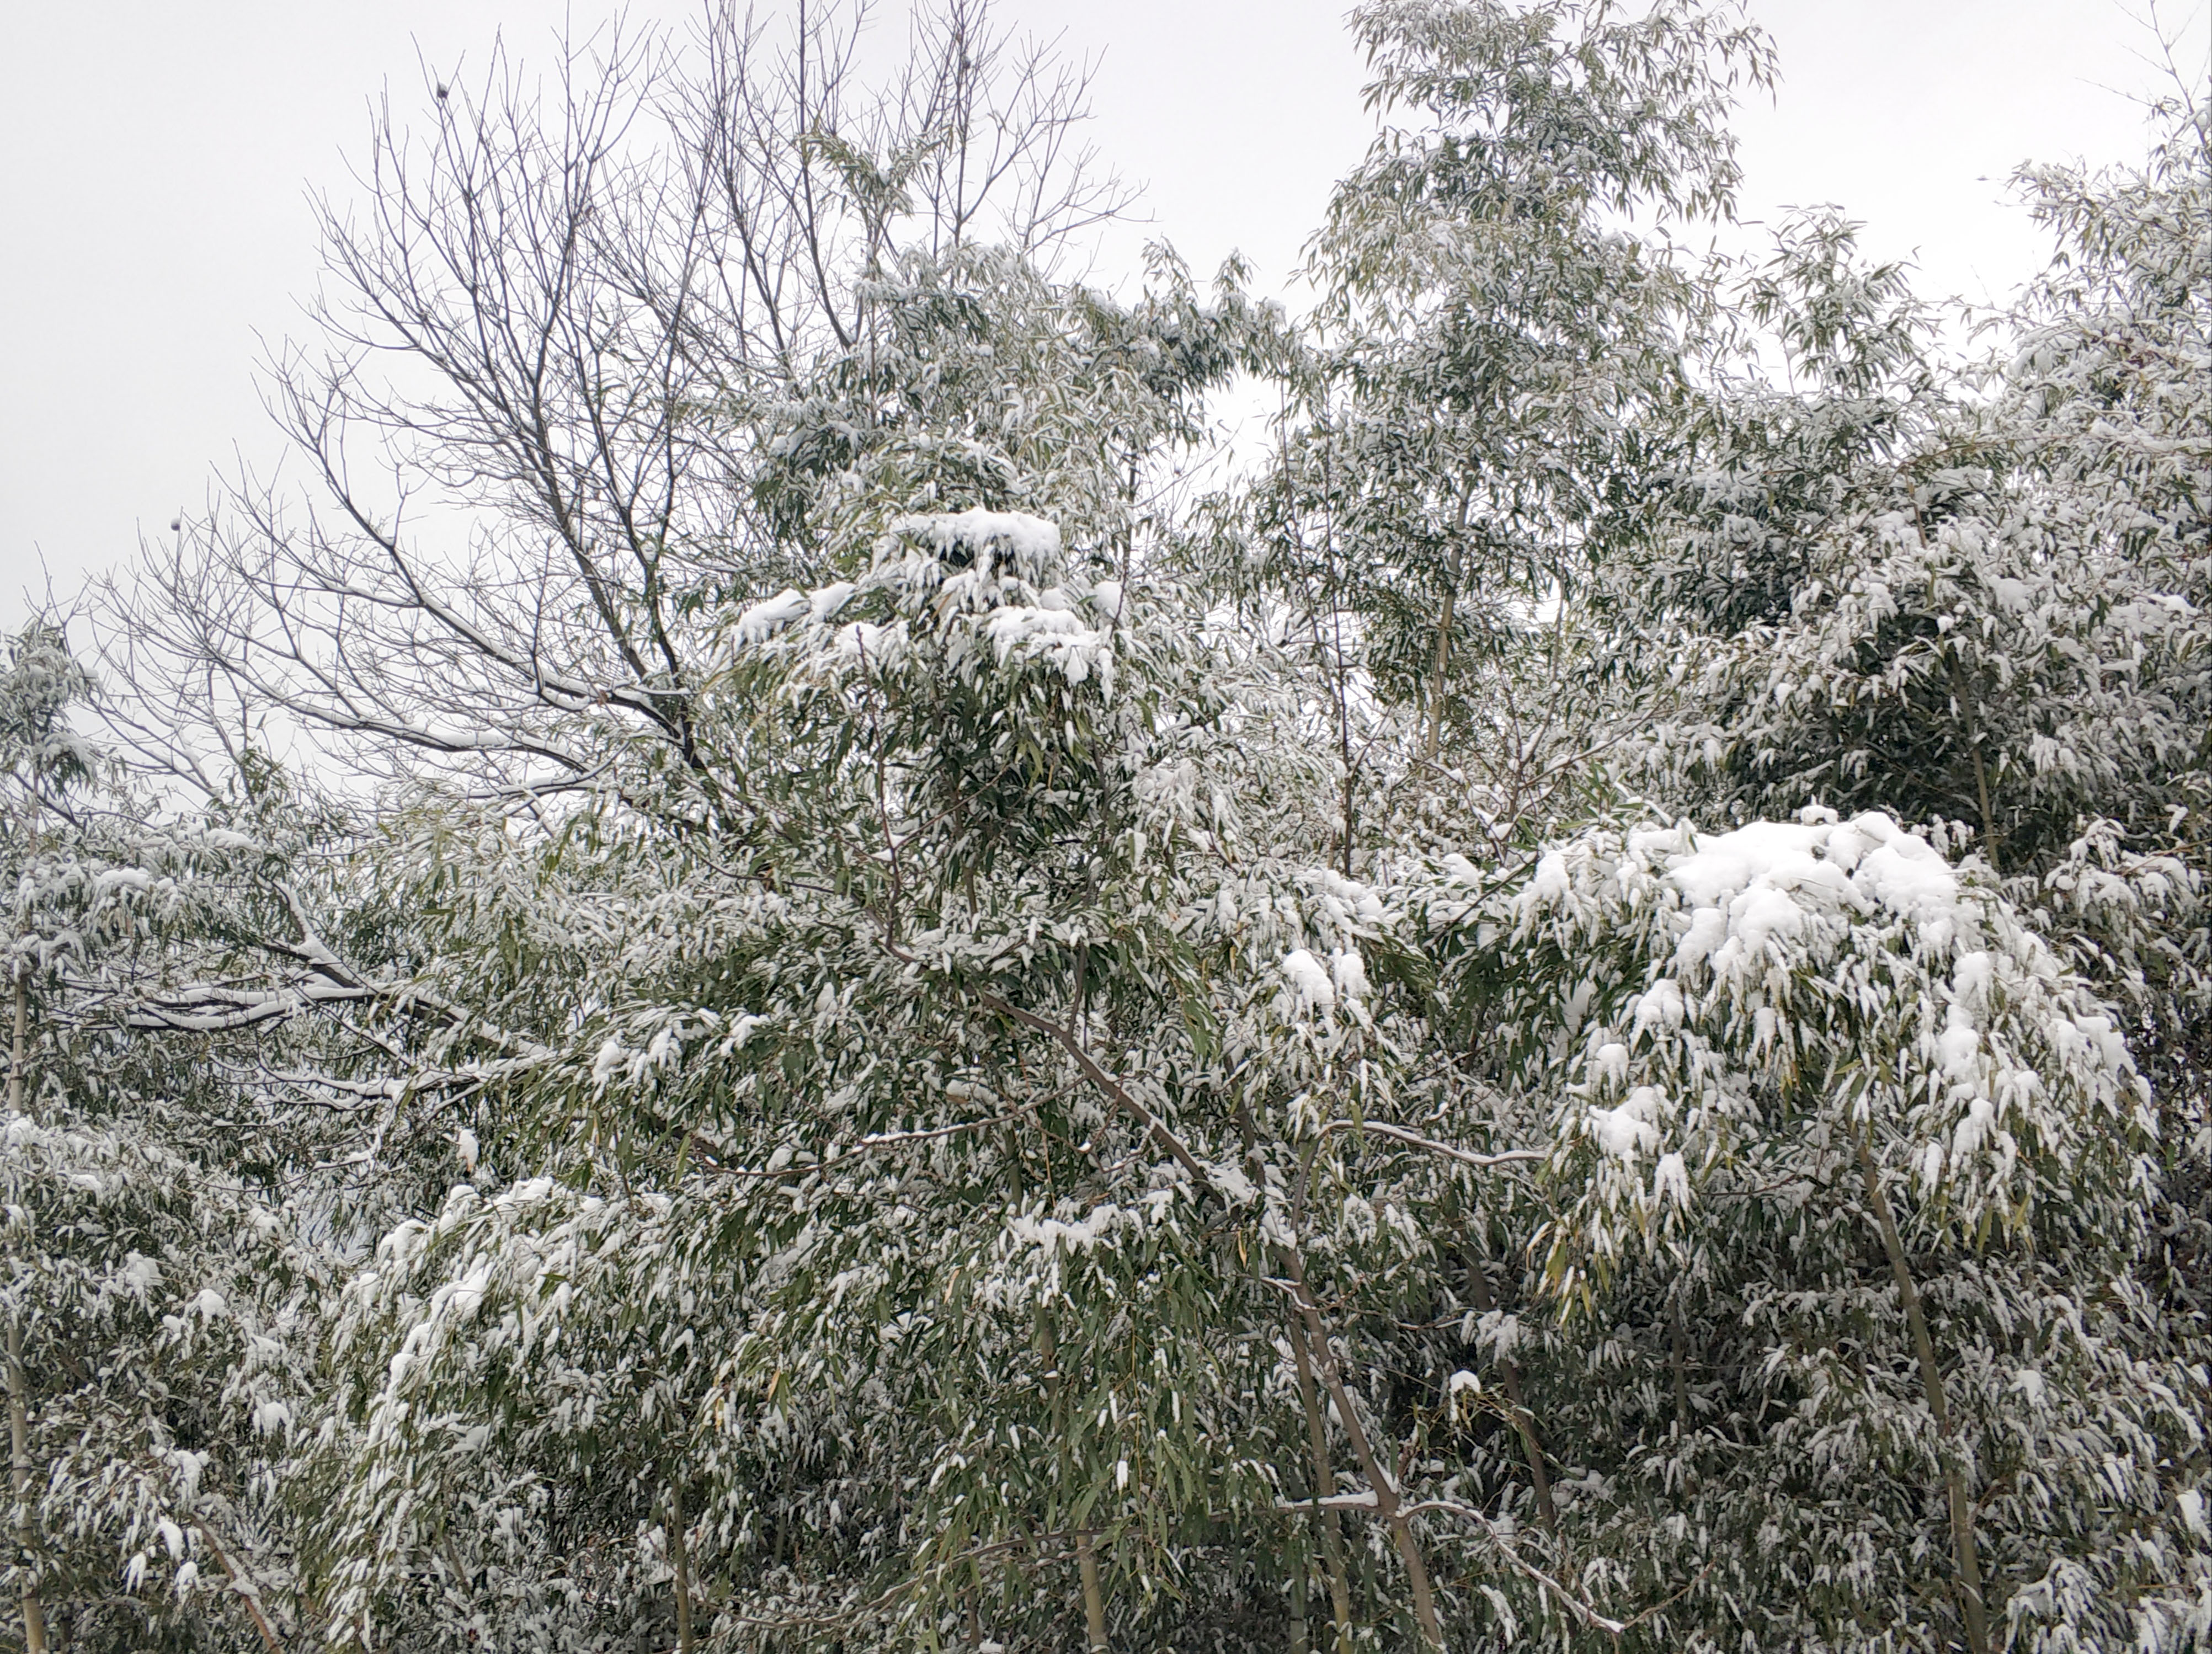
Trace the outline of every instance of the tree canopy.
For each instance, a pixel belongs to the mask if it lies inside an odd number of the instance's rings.
[[[2212,1646],[2211,1275],[2212,475],[2212,143],[2186,96],[2162,104],[2141,167],[2019,174],[2054,261],[1966,347],[1838,212],[1801,215],[1748,258],[1684,251],[1735,207],[1735,100],[1777,83],[1766,38],[1724,0],[1368,0],[1351,15],[1377,133],[1312,236],[1301,312],[1155,246],[1143,282],[1115,295],[1070,275],[1085,234],[1127,197],[1079,141],[1085,80],[965,0],[933,0],[901,67],[871,80],[853,8],[579,35],[551,66],[493,60],[379,127],[354,200],[328,203],[316,331],[270,369],[305,485],[241,482],[176,540],[11,641],[0,680],[0,794],[13,1026],[1,1298],[13,1476],[1,1590],[31,1650],[1015,1651],[2183,1651]],[[1268,450],[1234,473],[1208,464],[1222,395],[1275,409]]]

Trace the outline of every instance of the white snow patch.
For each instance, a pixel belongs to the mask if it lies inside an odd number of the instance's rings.
[[[1017,1217],[1010,1221],[1010,1231],[1018,1238],[1048,1250],[1061,1244],[1072,1251],[1087,1251],[1110,1239],[1119,1228],[1142,1225],[1139,1213],[1109,1202],[1094,1209],[1086,1218],[1073,1222],[1050,1218]]]
[[[1232,1203],[1241,1205],[1248,1204],[1257,1198],[1258,1191],[1248,1175],[1227,1161],[1207,1165],[1207,1175],[1210,1184]]]
[[[1969,1103],[1966,1115],[1955,1128],[1951,1146],[1953,1158],[1965,1158],[1976,1152],[1988,1137],[1994,1122],[1994,1109],[1990,1099],[1984,1096],[1975,1096]]]
[[[1663,1105],[1663,1094],[1652,1086],[1638,1086],[1617,1108],[1589,1110],[1588,1122],[1602,1150],[1610,1156],[1629,1159],[1657,1146],[1660,1136],[1655,1122]]]
[[[853,622],[837,629],[833,637],[833,647],[839,655],[869,661],[879,666],[892,663],[902,654],[908,636],[903,621],[884,626],[866,622]]]
[[[775,597],[750,605],[740,613],[735,628],[737,642],[741,645],[762,642],[784,627],[808,615],[812,611],[813,602],[807,593],[789,587]]]
[[[1686,1004],[1680,983],[1672,978],[1662,978],[1632,1002],[1632,1038],[1642,1036],[1648,1029],[1673,1030],[1680,1026],[1686,1015]]]
[[[1526,890],[1527,896],[1531,901],[1542,902],[1556,900],[1569,894],[1570,884],[1564,857],[1555,852],[1541,857]]]
[[[454,1318],[461,1320],[471,1318],[480,1306],[491,1280],[492,1267],[489,1260],[479,1262],[459,1280],[434,1294],[434,1310],[437,1298],[443,1297],[447,1309]]]
[[[1285,957],[1281,967],[1304,1008],[1323,1011],[1334,1008],[1337,995],[1329,973],[1309,950],[1299,947]]]
[[[1947,1028],[1937,1037],[1938,1053],[1947,1075],[1955,1080],[1970,1080],[1975,1078],[1982,1041],[1963,1006],[1954,1004],[1948,1013]]]
[[[1711,958],[1715,970],[1725,973],[1762,954],[1770,940],[1799,934],[1808,911],[1838,903],[1865,913],[1881,907],[1919,924],[1936,945],[1947,946],[1959,933],[1960,886],[1955,874],[1939,852],[1881,812],[1866,812],[1845,823],[1823,818],[1828,812],[1808,811],[1808,820],[1755,823],[1725,835],[1697,835],[1691,853],[1673,860],[1664,876],[1689,901],[1692,916],[1677,946],[1677,962],[1687,965]],[[1963,973],[1969,988],[1987,980],[1969,964]],[[1529,888],[1534,897],[1544,879],[1541,868]]]
[[[142,1298],[160,1283],[161,1278],[159,1264],[153,1259],[134,1250],[127,1254],[119,1274],[124,1284]]]
[[[1038,568],[1060,553],[1062,543],[1060,530],[1054,523],[1022,513],[992,513],[978,508],[957,514],[922,514],[902,516],[891,525],[895,532],[913,535],[942,556],[960,544],[979,551],[1000,545],[1019,562]]]
[[[982,626],[1003,666],[1017,651],[1026,656],[1051,660],[1072,684],[1080,684],[1095,674],[1110,691],[1113,659],[1111,642],[1106,634],[1085,625],[1079,617],[1065,608],[1040,605],[1011,605],[994,610]]]
[[[1320,877],[1324,891],[1350,916],[1364,925],[1380,925],[1387,915],[1382,901],[1369,885],[1346,877],[1328,869],[1322,869]]]

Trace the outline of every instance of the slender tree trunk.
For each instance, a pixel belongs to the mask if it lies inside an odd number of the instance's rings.
[[[1294,1317],[1289,1328],[1303,1411],[1307,1420],[1316,1499],[1332,1495],[1335,1489],[1324,1417],[1316,1394],[1310,1353],[1304,1326]],[[1335,1621],[1338,1654],[1351,1654],[1352,1645],[1351,1600],[1339,1512],[1332,1508],[1318,1511]]]
[[[26,977],[19,965],[13,984],[13,1040],[9,1085],[9,1105],[11,1116],[20,1116],[23,1111],[23,1080],[27,1059],[27,985]]]
[[[1302,1262],[1294,1251],[1289,1255],[1289,1278],[1298,1314],[1304,1318],[1309,1337],[1319,1347],[1318,1371],[1374,1495],[1376,1514],[1390,1531],[1407,1571],[1418,1626],[1425,1645],[1441,1652],[1445,1645],[1425,1562],[1402,1504],[1395,1478],[1369,1439],[1344,1383],[1316,1305],[1306,1284]]]
[[[1092,1534],[1086,1530],[1076,1535],[1079,1576],[1085,1616],[1087,1647],[1091,1654],[1103,1654],[1108,1646],[1103,1600]],[[1060,1473],[1064,1481],[1070,1470],[1064,1424],[1064,1388],[1058,1367],[1056,1330],[1048,1313],[1041,1318],[1039,1344],[1047,1371],[1047,1384],[1054,1438],[1059,1444]]]
[[[1340,802],[1343,825],[1340,861],[1343,874],[1347,879],[1353,877],[1354,858],[1354,820],[1358,771],[1352,757],[1347,712],[1344,717],[1341,760],[1343,773]]]
[[[283,1654],[283,1646],[262,1609],[256,1588],[217,1543],[212,1530],[204,1519],[197,1521],[204,1542],[246,1605],[247,1610],[269,1654]]]
[[[1955,653],[1950,656],[1949,664],[1954,693],[1964,726],[1973,767],[1984,841],[1984,855],[1993,869],[2000,870],[1998,837],[1976,706],[1964,669]]]
[[[1430,725],[1426,746],[1426,759],[1432,765],[1439,762],[1449,651],[1450,634],[1455,605],[1456,587],[1447,590],[1442,607],[1436,647],[1431,664],[1430,694]]]
[[[1335,1491],[1324,1417],[1318,1404],[1310,1356],[1301,1321],[1294,1315],[1288,1323],[1302,1412],[1307,1422],[1316,1499]],[[1352,1633],[1350,1591],[1339,1515],[1334,1510],[1316,1509],[1334,1611],[1336,1654],[1352,1654]],[[1311,1641],[1309,1573],[1303,1566],[1291,1576],[1294,1654],[1310,1654]],[[1265,1165],[1257,1148],[1257,1128],[1248,1110],[1240,1103],[1236,1115],[1254,1179],[1264,1181]],[[1281,1249],[1272,1245],[1255,1251],[1253,1260],[1255,1286],[1259,1281],[1263,1258],[1281,1270]],[[1303,1219],[1305,1183],[1303,1176],[1297,1213]]]
[[[1427,1645],[1442,1654],[1445,1645],[1425,1562],[1408,1518],[1394,1510],[1389,1523],[1407,1570],[1413,1599],[1416,1621]]]
[[[1970,1654],[1988,1654],[1990,1644],[1970,1496],[1955,1450],[1947,1398],[1923,1304],[1913,1281],[1894,1216],[1883,1192],[1868,1137],[1862,1134],[1856,1147],[1867,1199],[1895,1277],[1914,1346],[1925,1397],[1942,1440],[1957,1578]]]
[[[691,1654],[695,1647],[691,1595],[684,1530],[685,1520],[680,1481],[672,1479],[668,1486],[669,1552],[673,1574],[678,1654]]]
[[[25,1515],[20,1536],[27,1563],[32,1549],[32,1526],[27,1514],[31,1475],[26,1391],[20,1318],[11,1312],[6,1329],[6,1344],[9,1428],[12,1453],[12,1486],[15,1501]],[[13,985],[13,1038],[8,1102],[12,1117],[22,1116],[27,1034],[27,982],[19,964]],[[33,1584],[26,1584],[21,1596],[27,1654],[45,1654],[47,1647],[42,1604]]]
[[[1087,1645],[1091,1654],[1106,1654],[1109,1649],[1104,1607],[1093,1535],[1086,1531],[1078,1535],[1078,1560],[1087,1630]]]
[[[32,1549],[32,1526],[27,1514],[31,1475],[21,1330],[17,1318],[11,1315],[6,1330],[13,1492],[18,1507],[26,1512],[20,1536],[27,1562]],[[42,1605],[34,1585],[27,1583],[21,1596],[27,1654],[45,1654],[47,1648]]]
[[[1956,647],[1948,654],[1947,660],[1955,704],[1964,727],[1973,766],[1985,857],[1993,869],[1998,870],[1998,837],[1975,701]],[[1925,525],[1917,505],[1912,508],[1916,532],[1923,549],[1927,544]]]
[[[1499,1373],[1530,1472],[1540,1523],[1548,1531],[1556,1528],[1556,1513],[1543,1450],[1534,1425],[1533,1416],[1524,1402],[1518,1365],[1508,1356],[1498,1357]],[[1470,1240],[1465,1242],[1469,1291],[1478,1312],[1488,1314],[1495,1306],[1477,1251]]]
[[[1686,1437],[1691,1431],[1691,1414],[1686,1377],[1686,1339],[1681,1308],[1678,1299],[1671,1307],[1670,1321],[1671,1364],[1678,1436]]]
[[[1354,811],[1357,770],[1352,754],[1349,709],[1349,685],[1340,593],[1332,593],[1331,626],[1334,636],[1332,656],[1332,690],[1339,724],[1340,760],[1343,769],[1341,870],[1346,879],[1353,877],[1355,833]],[[1334,495],[1333,454],[1326,445],[1323,453],[1325,499]],[[1334,556],[1334,518],[1325,517],[1325,541],[1329,556]],[[1316,637],[1319,642],[1318,621],[1316,617]]]
[[[1449,656],[1450,640],[1462,567],[1461,547],[1471,505],[1472,490],[1462,492],[1458,505],[1448,582],[1441,607],[1436,645],[1432,658],[1429,697],[1430,721],[1426,751],[1427,760],[1433,765],[1439,760]]]

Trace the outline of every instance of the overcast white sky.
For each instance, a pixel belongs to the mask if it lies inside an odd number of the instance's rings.
[[[567,12],[583,23],[600,15],[587,0],[102,0],[100,4],[0,1],[0,626],[20,623],[26,587],[73,587],[84,572],[134,556],[139,536],[204,500],[212,469],[240,453],[264,465],[277,452],[253,388],[258,341],[295,331],[316,264],[306,193],[349,190],[346,157],[361,153],[368,100],[387,81],[400,107],[421,100],[417,56],[444,67],[500,32],[527,58]],[[1782,52],[1782,91],[1742,112],[1748,218],[1790,204],[1835,201],[1867,222],[1873,252],[1919,256],[1928,291],[1997,299],[2035,268],[2041,248],[2002,183],[2021,160],[2126,160],[2142,149],[2141,113],[2120,94],[2151,87],[2150,39],[2113,0],[1752,0]],[[999,0],[999,15],[1097,58],[1096,140],[1126,175],[1145,182],[1152,225],[1204,273],[1234,247],[1256,260],[1262,289],[1281,281],[1336,176],[1359,154],[1370,129],[1358,104],[1362,70],[1342,31],[1343,0]],[[2204,20],[2167,0],[2193,71],[2207,60]],[[690,0],[632,5],[636,17],[687,15]],[[886,0],[884,27],[902,29],[900,0]],[[1133,256],[1134,234],[1108,258]]]

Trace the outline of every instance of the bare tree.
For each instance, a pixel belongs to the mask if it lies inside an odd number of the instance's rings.
[[[761,511],[756,478],[781,408],[827,366],[871,350],[871,284],[902,258],[944,255],[981,239],[1048,263],[1127,200],[1079,141],[1089,74],[993,25],[984,0],[944,0],[915,14],[908,58],[884,80],[863,73],[866,4],[858,0],[769,20],[720,3],[684,36],[608,27],[566,40],[543,79],[498,47],[473,77],[426,76],[428,123],[417,129],[380,103],[356,200],[319,204],[325,271],[310,344],[286,344],[270,362],[265,399],[304,464],[306,490],[246,475],[109,597],[106,661],[141,691],[143,751],[206,784],[246,741],[272,741],[287,725],[344,739],[357,769],[386,775],[439,761],[483,783],[534,793],[590,783],[614,751],[641,738],[665,748],[700,820],[717,809],[694,717],[702,672],[682,617],[807,574],[808,550]],[[178,741],[179,715],[201,739]]]

